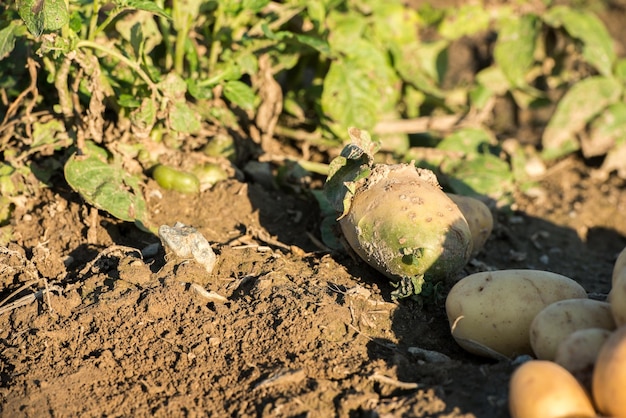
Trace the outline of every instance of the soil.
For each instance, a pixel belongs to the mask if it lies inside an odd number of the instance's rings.
[[[320,212],[312,198],[247,179],[229,179],[195,196],[165,190],[150,182],[146,191],[151,218],[157,226],[180,222],[195,227],[211,243],[218,260],[211,274],[192,260],[180,260],[165,251],[157,237],[91,208],[60,179],[39,190],[31,203],[15,210],[12,242],[0,252],[0,301],[21,288],[11,299],[25,302],[0,312],[0,415],[8,417],[223,416],[332,417],[508,417],[508,380],[517,363],[480,358],[463,351],[451,337],[442,300],[422,304],[406,299],[396,302],[389,297],[394,289],[382,275],[343,251],[329,251],[320,244]],[[605,180],[595,175],[595,168],[575,154],[549,168],[531,193],[517,195],[512,212],[494,208],[495,228],[483,251],[469,263],[459,277],[478,271],[520,268],[541,269],[569,276],[600,300],[608,293],[615,256],[626,246],[626,182],[614,175]]]

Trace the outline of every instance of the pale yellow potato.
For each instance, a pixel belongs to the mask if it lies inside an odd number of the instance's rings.
[[[619,327],[626,324],[626,268],[623,268],[615,277],[614,275],[613,285],[608,297],[608,300],[610,304],[612,314],[617,326]]]
[[[587,418],[596,417],[592,403],[585,391],[571,374],[559,365],[550,361],[532,360],[521,365],[512,375],[509,386],[509,410],[512,418],[559,418],[570,417]]]
[[[592,384],[593,396],[597,407],[604,416],[609,416],[613,418],[626,418],[626,327],[621,327],[614,331],[602,348],[597,359],[594,371]]]
[[[493,229],[494,222],[492,213],[485,203],[475,198],[447,193],[450,198],[459,208],[466,220],[469,226],[472,238],[472,256],[477,255],[483,248]]]
[[[625,275],[626,275],[626,248],[624,248],[620,253],[617,258],[615,263],[614,266],[612,274],[612,281],[613,285],[614,285],[617,278],[620,274]]]
[[[530,341],[533,351],[538,359],[545,360],[554,360],[558,345],[572,333],[578,330],[590,328],[598,328],[610,330],[615,330],[615,325],[609,303],[590,299],[570,299],[554,302],[539,312],[533,320],[530,329]]]
[[[451,289],[446,301],[446,310],[452,335],[459,345],[471,353],[498,359],[509,358],[524,354],[533,354],[529,339],[530,326],[535,316],[548,305],[558,300],[587,297],[585,290],[575,281],[559,274],[534,270],[502,270],[491,272],[484,272],[473,274],[462,279]]]
[[[602,347],[611,334],[611,331],[599,328],[590,328],[576,331],[572,333],[559,343],[555,356],[554,362],[560,365],[572,374],[586,390],[590,391],[593,369],[600,351]]]

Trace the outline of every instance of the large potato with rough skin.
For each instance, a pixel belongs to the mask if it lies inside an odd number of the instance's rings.
[[[432,171],[419,169],[410,164],[374,166],[366,180],[356,189],[348,213],[339,221],[343,234],[354,251],[369,264],[390,278],[413,277],[424,275],[436,280],[444,279],[463,268],[469,259],[471,250],[471,231],[459,208],[440,188]]]
[[[530,326],[535,316],[548,305],[558,300],[588,297],[585,291],[576,281],[555,273],[533,270],[503,270],[499,271],[475,273],[462,279],[450,290],[446,302],[446,310],[453,338],[465,349],[475,354],[496,358],[511,358],[519,355],[532,353],[529,337]]]
[[[626,418],[626,327],[622,327],[613,332],[612,334],[603,346],[597,359],[594,371],[592,385],[593,397],[597,407],[602,414],[615,418]]]
[[[533,351],[538,359],[547,360],[554,360],[559,343],[575,331],[590,328],[598,328],[610,330],[615,329],[615,322],[611,314],[610,305],[606,302],[587,299],[569,299],[552,303],[536,315],[530,327],[530,340]]]
[[[562,418],[569,417],[586,418],[596,417],[592,403],[587,394],[574,377],[566,370],[557,364],[549,361],[532,360],[525,363],[515,370],[511,378],[509,388],[509,410],[512,418]]]
[[[489,208],[481,201],[475,198],[448,193],[448,197],[459,207],[469,226],[472,238],[472,256],[477,255],[482,249],[492,232],[494,223],[492,214]]]

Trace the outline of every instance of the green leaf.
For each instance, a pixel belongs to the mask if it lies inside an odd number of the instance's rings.
[[[393,110],[399,98],[399,80],[389,63],[387,56],[373,45],[365,40],[361,40],[352,45],[350,54],[343,59],[333,61],[324,80],[321,102],[323,113],[337,124],[330,128],[340,137],[349,126],[357,126],[370,131],[382,115]]]
[[[18,25],[13,22],[0,31],[0,60],[1,60],[8,56],[13,50],[15,46],[15,34],[17,26]]]
[[[59,119],[53,119],[45,123],[37,122],[33,123],[33,130],[32,135],[33,139],[32,148],[49,144],[55,144],[60,136],[60,134],[66,132],[65,126]]]
[[[446,137],[437,145],[437,149],[462,153],[464,157],[445,157],[439,164],[441,170],[448,178],[447,183],[455,193],[466,195],[487,195],[495,199],[501,199],[513,190],[513,173],[508,163],[499,157],[499,148],[495,146],[495,140],[490,132],[477,128],[464,128]]]
[[[613,41],[608,31],[600,19],[589,12],[572,9],[566,6],[557,6],[548,10],[542,17],[547,24],[556,27],[564,27],[570,36],[579,40],[583,43],[583,55],[588,62],[592,65],[603,75],[610,75],[616,56],[613,46]]]
[[[54,31],[59,29],[69,22],[69,14],[65,0],[18,0],[18,13],[31,33],[38,38],[44,31]]]
[[[565,95],[558,104],[555,112],[544,131],[542,139],[543,149],[542,156],[547,159],[557,158],[579,149],[580,145],[576,139],[576,134],[582,130],[586,124],[608,106],[618,101],[622,92],[622,87],[615,79],[601,76],[586,78],[574,85]]]
[[[74,153],[67,162],[64,168],[65,178],[69,185],[89,203],[97,208],[105,211],[117,218],[126,221],[135,222],[139,225],[148,225],[148,210],[142,193],[141,180],[138,176],[132,175],[126,172],[121,164],[108,162],[106,158],[107,154],[105,150],[88,141],[82,155]]]
[[[526,86],[526,76],[534,61],[535,43],[540,30],[539,19],[536,15],[528,14],[520,17],[505,18],[500,23],[501,25],[494,51],[494,59],[512,85],[515,87],[522,87]]]
[[[481,5],[464,5],[458,8],[450,8],[447,12],[451,14],[445,18],[439,26],[439,35],[450,40],[454,40],[466,36],[470,36],[482,31],[488,30],[490,20],[489,11]]]
[[[224,96],[229,100],[243,109],[248,110],[254,109],[254,104],[256,96],[251,87],[241,81],[235,80],[227,81],[224,85]]]
[[[582,150],[585,157],[589,158],[606,154],[620,142],[626,142],[626,104],[621,101],[610,106],[590,123],[589,130],[589,136],[585,135],[581,139]]]
[[[194,133],[199,131],[201,127],[198,115],[188,106],[186,102],[177,102],[172,107],[169,115],[170,127],[176,131],[184,133]]]
[[[257,13],[261,11],[268,3],[269,5],[270,0],[243,0],[242,2],[242,6],[245,10],[249,10],[253,13]]]
[[[171,20],[171,16],[164,10],[160,7],[158,5],[155,1],[151,0],[129,0],[126,2],[126,6],[131,9],[140,10],[146,11],[167,19]]]

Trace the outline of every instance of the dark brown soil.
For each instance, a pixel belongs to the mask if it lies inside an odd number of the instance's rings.
[[[329,252],[320,245],[320,213],[312,197],[264,186],[249,179],[243,182],[231,178],[194,197],[163,190],[151,182],[145,192],[155,225],[182,223],[195,227],[210,241],[219,259],[211,275],[193,261],[177,259],[165,253],[157,237],[87,206],[61,179],[42,189],[14,213],[12,241],[0,251],[0,415],[8,417],[194,417],[198,416],[327,417],[507,417],[508,382],[515,364],[472,356],[461,349],[452,338],[442,301],[420,305],[412,300],[391,301],[392,287],[381,274],[343,252]],[[518,195],[512,211],[494,210],[495,229],[484,249],[464,270],[461,276],[482,270],[523,268],[540,269],[567,275],[600,298],[609,291],[612,267],[618,253],[626,246],[626,182],[614,176],[605,181],[594,175],[595,169],[575,154],[551,166],[532,193]],[[506,126],[516,132],[537,133],[527,125]],[[23,286],[10,300],[22,300],[24,304],[11,306],[2,300]],[[611,30],[624,30],[617,23]]]
[[[61,188],[43,189],[34,210],[15,214],[15,241],[1,255],[3,289],[15,289],[17,284],[31,283],[23,293],[50,290],[44,297],[0,315],[0,406],[3,416],[325,416],[507,417],[507,383],[514,365],[475,357],[464,352],[451,337],[442,304],[419,305],[407,299],[395,304],[388,297],[393,289],[380,274],[343,253],[328,253],[317,248],[319,215],[310,200],[231,179],[196,197],[163,191],[153,184],[148,192],[151,212],[157,224],[180,222],[197,227],[214,246],[219,262],[211,275],[194,263],[167,258],[162,250],[142,258],[140,251],[159,239],[94,211]],[[590,169],[574,156],[552,169],[532,198],[520,196],[515,214],[496,213],[497,225],[484,250],[463,274],[485,269],[532,268],[559,272],[580,282],[589,293],[608,293],[614,257],[626,244],[626,196],[624,182],[613,178],[603,184],[591,178]],[[415,347],[442,353],[450,359],[437,361],[415,353]],[[226,299],[195,292],[192,282]]]

